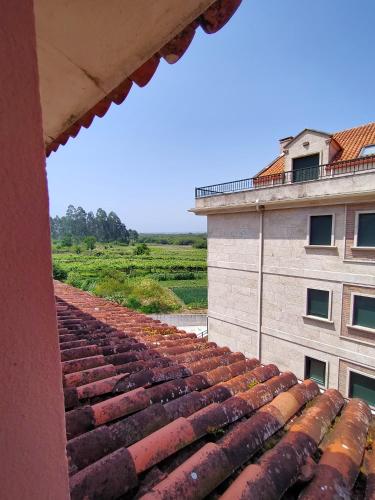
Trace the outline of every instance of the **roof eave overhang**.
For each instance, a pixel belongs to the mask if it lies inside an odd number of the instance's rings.
[[[161,58],[172,64],[178,61],[186,51],[199,27],[209,34],[216,32],[226,24],[240,4],[242,0],[161,0],[152,7],[143,5],[146,0],[124,6],[116,0],[111,0],[105,4],[85,2],[67,4],[62,0],[53,3],[53,7],[47,0],[36,0],[35,4],[40,84],[46,154],[55,151],[72,137],[76,137],[82,127],[88,128],[96,116],[101,117],[105,115],[112,103],[119,104],[125,100],[134,83],[141,87],[146,86],[155,73]],[[79,9],[80,18],[75,12],[74,8]]]

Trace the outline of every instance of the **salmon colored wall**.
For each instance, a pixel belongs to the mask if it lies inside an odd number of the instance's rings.
[[[33,7],[33,0],[0,0],[1,23],[0,34],[0,265],[0,453],[0,496],[2,500],[26,499],[30,500],[65,499],[69,497],[68,490],[63,404],[56,321],[51,274],[48,201],[36,55]]]

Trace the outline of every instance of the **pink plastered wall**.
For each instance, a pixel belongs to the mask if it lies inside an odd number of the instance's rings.
[[[0,497],[4,500],[26,499],[30,500],[65,499],[69,497],[68,488],[63,403],[57,330],[51,274],[51,263],[48,202],[41,114],[38,84],[35,32],[32,0],[0,1],[0,231],[0,374],[1,386],[0,409]]]

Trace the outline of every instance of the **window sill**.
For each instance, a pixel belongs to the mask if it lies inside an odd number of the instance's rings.
[[[352,246],[351,249],[356,251],[361,250],[369,251],[370,250],[375,251],[375,246]]]
[[[315,316],[311,315],[303,315],[302,317],[305,319],[318,321],[323,322],[329,324],[334,324],[334,322],[333,321],[328,319]]]
[[[371,333],[375,334],[375,329],[370,328],[357,325],[355,325],[347,324],[346,326],[351,329],[360,331],[364,332]]]
[[[327,385],[324,381],[323,383],[311,377],[305,377],[308,379],[313,381],[318,385],[320,389],[325,391],[327,389]]]
[[[337,246],[335,245],[317,245],[307,244],[303,246],[305,247],[303,248],[310,249],[333,249],[337,250]]]
[[[343,262],[346,263],[352,263],[356,264],[357,263],[369,265],[374,265],[375,263],[374,259],[372,260],[363,260],[360,258],[355,257],[351,258],[343,259]]]

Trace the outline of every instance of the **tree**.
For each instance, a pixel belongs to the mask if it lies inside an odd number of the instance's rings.
[[[131,229],[128,230],[129,237],[129,241],[132,243],[134,243],[138,241],[139,237],[138,231]]]
[[[50,230],[52,239],[54,240],[58,238],[57,225],[54,218],[50,217]]]
[[[112,211],[108,214],[107,221],[107,228],[109,239],[109,241],[119,241],[125,243],[129,243],[129,233],[125,225],[121,221],[117,214]]]
[[[61,245],[65,247],[71,247],[73,243],[72,236],[71,234],[67,234],[62,238],[61,243]]]
[[[74,234],[74,218],[76,210],[74,206],[73,205],[69,205],[67,209],[65,218],[64,223],[65,227],[65,231],[72,235]]]
[[[88,235],[87,228],[87,215],[85,211],[82,207],[78,207],[75,211],[73,219],[73,230],[72,235],[82,238],[81,237]]]
[[[207,247],[207,239],[205,239],[201,238],[203,239],[198,239],[195,241],[194,242],[192,246],[197,249],[206,249]]]
[[[67,272],[60,267],[57,263],[53,262],[53,277],[54,279],[62,281],[66,279],[67,277]]]
[[[87,234],[93,236],[95,236],[97,239],[98,234],[97,236],[96,220],[94,215],[92,211],[89,211],[87,214],[86,224],[87,230]]]
[[[108,241],[108,226],[107,213],[101,208],[99,208],[96,213],[96,218],[95,216],[96,223],[96,227],[97,237],[99,241]]]
[[[83,241],[86,246],[87,250],[91,250],[90,251],[94,249],[96,244],[96,238],[93,236],[86,236]]]
[[[124,224],[115,212],[111,211],[108,215],[102,208],[98,209],[95,216],[92,211],[87,213],[82,207],[75,208],[73,205],[69,205],[65,216],[50,218],[51,236],[55,241],[56,239],[63,240],[68,236],[74,240],[77,245],[81,240],[87,236],[94,236],[97,241],[105,242],[116,241],[124,243],[129,243],[129,232]],[[137,241],[138,237],[138,233],[132,229],[132,235],[133,241]]]

